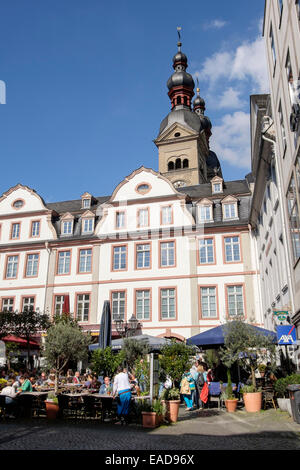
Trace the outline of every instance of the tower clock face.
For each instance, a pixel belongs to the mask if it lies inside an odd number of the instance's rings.
[[[178,180],[173,183],[173,184],[175,188],[178,188],[183,187],[187,185],[185,181],[183,180]]]

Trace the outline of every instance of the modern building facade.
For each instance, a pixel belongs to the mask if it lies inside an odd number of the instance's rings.
[[[270,103],[272,110],[272,117],[270,123],[273,127],[276,142],[274,146],[274,158],[277,170],[277,183],[279,204],[282,209],[282,236],[283,242],[286,246],[285,251],[286,255],[285,262],[282,266],[287,271],[287,275],[283,274],[288,280],[289,300],[288,304],[292,323],[296,325],[298,337],[300,339],[300,155],[299,144],[300,124],[300,88],[299,84],[300,72],[300,9],[298,0],[266,0],[263,30],[266,48],[270,87]],[[274,249],[273,245],[270,250]]]
[[[177,52],[173,59],[174,72],[168,82],[171,110],[161,124],[155,143],[158,148],[159,171],[142,167],[134,171],[114,188],[110,196],[94,196],[87,191],[76,200],[47,203],[33,189],[21,184],[9,189],[0,199],[0,282],[1,310],[39,309],[50,314],[61,313],[65,299],[69,297],[70,311],[84,328],[97,336],[104,300],[110,300],[115,334],[115,320],[120,317],[126,321],[134,314],[141,323],[143,332],[155,336],[176,338],[182,340],[225,322],[227,317],[233,318],[240,313],[260,327],[264,324],[260,303],[259,276],[255,243],[249,224],[252,190],[251,179],[224,182],[219,159],[208,145],[212,129],[211,121],[204,115],[205,104],[198,91],[193,103],[194,81],[186,71],[187,59],[179,43]]]

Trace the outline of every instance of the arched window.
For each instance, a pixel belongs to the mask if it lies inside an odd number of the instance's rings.
[[[184,96],[184,105],[185,105],[189,104],[187,102],[187,98],[188,97]]]
[[[181,96],[178,96],[177,99],[177,105],[181,105],[182,101],[181,100]]]
[[[174,170],[174,162],[172,161],[171,160],[168,164],[168,171],[170,171]]]
[[[179,158],[177,159],[176,160],[175,165],[175,169],[180,169],[181,167],[181,159]]]
[[[188,168],[189,167],[189,163],[188,159],[184,159],[183,162],[183,168]]]

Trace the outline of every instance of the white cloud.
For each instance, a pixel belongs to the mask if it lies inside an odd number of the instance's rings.
[[[219,99],[218,106],[220,108],[227,108],[238,109],[243,107],[246,103],[245,101],[240,98],[240,96],[241,92],[238,90],[231,87],[228,87],[223,93]]]
[[[216,19],[212,21],[203,25],[203,29],[207,30],[210,29],[220,29],[224,27],[227,23],[228,22],[220,19]]]
[[[248,41],[243,43],[233,51],[224,51],[215,53],[213,56],[206,59],[201,70],[195,73],[200,79],[209,81],[210,87],[215,85],[218,80],[225,77],[228,82],[250,80],[252,88],[251,93],[263,93],[267,92],[269,88],[268,83],[268,77],[265,53],[264,39],[259,37],[252,42]]]
[[[250,114],[242,111],[237,111],[232,114],[227,114],[223,116],[220,125],[214,126],[212,130],[213,132],[210,142],[211,149],[217,154],[220,161],[226,161],[230,164],[240,168],[250,168]]]

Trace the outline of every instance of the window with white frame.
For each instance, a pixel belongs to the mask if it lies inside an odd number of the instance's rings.
[[[91,272],[92,254],[92,249],[81,249],[79,253],[79,273],[84,273]]]
[[[203,239],[199,239],[199,263],[202,264],[212,264],[215,262],[214,257],[214,242],[213,238],[207,238]]]
[[[12,239],[16,239],[20,238],[20,223],[13,223],[12,226],[11,233],[11,237]]]
[[[117,320],[119,318],[123,320],[125,320],[125,291],[117,291],[112,293],[112,317],[113,321]]]
[[[88,219],[83,219],[82,224],[82,229],[83,233],[89,233],[93,232],[94,224],[94,220],[91,218],[86,218]]]
[[[222,187],[221,183],[214,183],[213,186],[213,193],[218,193],[222,192]]]
[[[216,287],[201,287],[201,314],[202,318],[216,318],[217,316],[217,306]]]
[[[13,256],[8,256],[7,261],[6,274],[6,278],[9,279],[16,278],[17,275],[18,265],[19,256],[17,255],[11,255]]]
[[[150,244],[137,244],[136,247],[136,265],[137,269],[151,268],[150,267]]]
[[[175,242],[173,241],[171,242],[162,242],[160,245],[160,258],[161,264],[160,262],[161,267],[168,267],[175,266]]]
[[[73,231],[73,220],[69,220],[67,221],[63,221],[62,224],[62,234],[65,235],[71,235]]]
[[[141,227],[147,227],[149,224],[149,209],[140,209],[138,212],[138,226]]]
[[[33,312],[34,310],[34,297],[24,297],[22,300],[22,312],[30,311]]]
[[[14,299],[12,298],[2,298],[2,312],[13,312],[14,303]]]
[[[26,277],[33,277],[37,276],[38,272],[38,266],[39,258],[39,254],[29,254],[28,256],[27,254],[26,273]]]
[[[63,308],[64,302],[64,295],[56,295],[55,298],[55,306],[54,304],[55,315],[62,315]]]
[[[77,306],[76,317],[77,321],[82,322],[87,322],[89,318],[90,299],[90,295],[88,294],[77,294]]]
[[[136,293],[136,318],[139,320],[149,320],[150,318],[150,290],[137,290]]]
[[[212,216],[212,205],[201,205],[199,206],[200,214],[200,221],[202,222],[209,221],[213,221]]]
[[[240,241],[238,236],[233,236],[231,237],[226,237],[224,238],[225,252],[225,258],[226,262],[236,262],[241,260],[240,251]]]
[[[90,208],[91,203],[91,199],[87,198],[86,198],[82,200],[82,208]]]
[[[113,270],[126,270],[127,268],[127,247],[125,246],[116,246],[114,247],[113,248]]]
[[[243,286],[239,285],[235,285],[237,286],[227,286],[227,293],[228,311],[228,315],[231,316],[240,316],[244,315],[244,307],[243,290]]]
[[[116,212],[116,228],[118,229],[125,228],[125,212],[123,211],[119,212]]]
[[[161,223],[164,225],[171,224],[172,222],[172,206],[166,206],[161,208]]]
[[[161,319],[175,319],[176,317],[176,293],[175,288],[167,288],[165,289],[161,289],[160,292],[160,303]]]
[[[71,251],[60,251],[58,254],[57,273],[59,275],[65,274],[69,274],[71,272],[70,271]]]
[[[231,203],[224,203],[223,206],[223,215],[224,219],[232,219],[237,218],[237,203],[233,202]]]
[[[33,221],[31,227],[31,237],[39,237],[40,233],[40,221]]]

